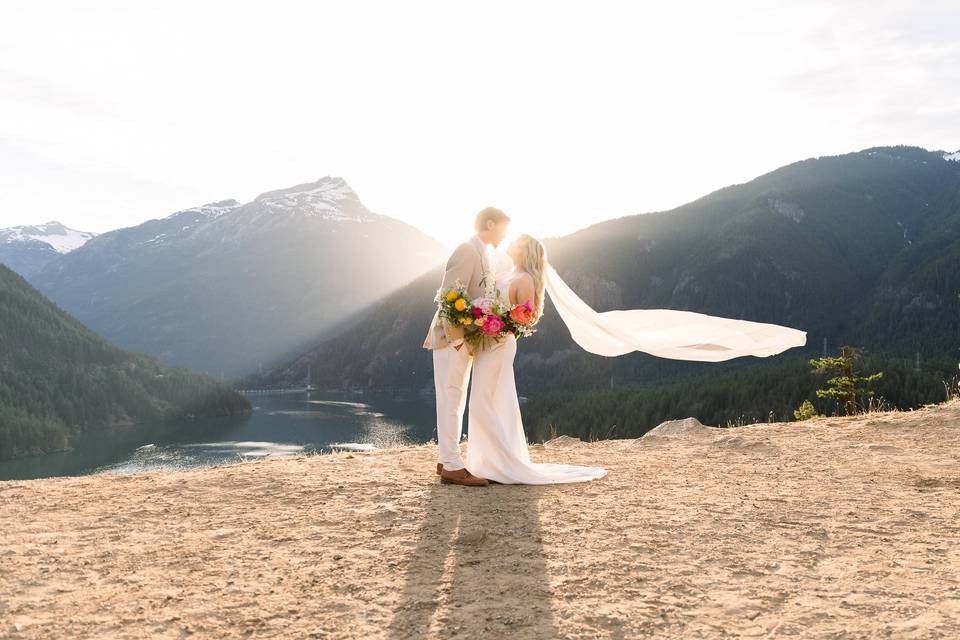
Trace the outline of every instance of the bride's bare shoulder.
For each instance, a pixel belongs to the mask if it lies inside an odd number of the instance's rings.
[[[533,291],[534,287],[534,283],[532,275],[525,271],[523,272],[517,272],[515,276],[511,279],[509,287],[509,297],[511,304],[518,304],[522,302],[520,299],[526,293]]]

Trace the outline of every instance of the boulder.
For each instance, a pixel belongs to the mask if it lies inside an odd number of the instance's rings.
[[[683,419],[666,421],[644,434],[641,438],[646,438],[649,436],[672,436],[695,435],[707,435],[716,433],[721,430],[716,427],[709,427],[702,424],[695,418],[689,417]]]
[[[583,442],[580,439],[565,435],[562,435],[544,442],[544,446],[548,448],[564,448],[574,446]]]

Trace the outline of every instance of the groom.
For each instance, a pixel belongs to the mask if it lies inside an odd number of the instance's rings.
[[[460,454],[459,446],[469,378],[473,359],[464,343],[464,329],[444,321],[435,313],[423,345],[427,349],[432,349],[436,395],[438,455],[437,471],[442,482],[471,486],[487,486],[488,480],[473,475],[467,470]],[[504,237],[510,220],[504,212],[489,206],[478,213],[475,220],[476,234],[456,248],[447,260],[440,289],[441,295],[453,287],[458,279],[466,288],[468,298],[472,300],[483,295],[486,282],[492,282],[491,257],[489,247],[497,247]]]

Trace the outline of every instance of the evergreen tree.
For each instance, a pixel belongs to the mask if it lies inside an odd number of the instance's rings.
[[[809,360],[816,373],[828,373],[835,372],[841,374],[827,380],[828,388],[816,390],[817,397],[836,399],[843,401],[846,415],[855,415],[868,404],[868,400],[874,397],[873,391],[864,386],[882,378],[883,373],[879,372],[863,376],[857,375],[854,370],[854,361],[861,357],[863,350],[859,348],[848,346],[842,346],[838,357],[826,357]],[[863,403],[858,403],[858,396],[864,397]]]

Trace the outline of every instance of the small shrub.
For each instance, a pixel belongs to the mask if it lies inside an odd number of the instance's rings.
[[[818,414],[815,407],[810,400],[804,400],[800,407],[793,412],[794,416],[797,421],[803,421],[822,416]]]

